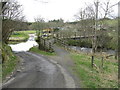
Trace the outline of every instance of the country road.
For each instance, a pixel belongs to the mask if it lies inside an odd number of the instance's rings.
[[[22,60],[20,67],[20,71],[19,69],[15,75],[13,75],[13,76],[10,80],[3,85],[3,88],[76,88],[75,83],[73,79],[62,66],[58,64],[58,63],[51,60],[41,55],[36,54],[28,52],[21,52],[17,53],[17,54]]]

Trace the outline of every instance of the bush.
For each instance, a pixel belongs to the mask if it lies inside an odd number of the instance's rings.
[[[92,47],[92,41],[89,39],[83,39],[81,40],[68,40],[67,44],[71,46],[77,46],[84,47],[88,47],[88,48]]]

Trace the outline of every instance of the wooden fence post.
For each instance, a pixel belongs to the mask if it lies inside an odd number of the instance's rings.
[[[94,60],[94,56],[92,56],[91,63],[92,68],[93,68]]]
[[[101,62],[102,64],[101,65],[103,69],[103,62],[104,58],[102,57]]]
[[[42,42],[41,37],[37,38],[40,40],[38,40],[39,44],[39,49],[43,48],[42,47],[41,42]]]
[[[50,46],[52,46],[50,41],[49,44],[49,51],[51,52],[52,51],[52,47]]]
[[[46,46],[45,39],[43,39],[43,44],[44,50],[46,50]]]
[[[58,39],[58,33],[57,33],[55,38],[53,39],[55,40],[54,43],[57,43]]]

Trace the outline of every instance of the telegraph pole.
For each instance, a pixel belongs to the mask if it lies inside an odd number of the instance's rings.
[[[4,6],[6,5],[7,1],[8,0],[1,0],[0,3],[0,43],[2,43],[2,22],[4,18]]]
[[[3,49],[2,44],[2,26],[3,16],[4,14],[3,13],[4,9],[3,11],[5,5],[7,1],[8,0],[1,0],[0,3],[0,64],[2,61],[2,47]],[[0,86],[1,88],[1,84]]]
[[[120,86],[120,0],[118,3],[118,49],[117,47],[118,50],[117,55],[118,59],[117,57],[119,65],[118,66],[118,74],[119,72],[118,77],[118,82]]]
[[[2,40],[2,2],[0,2],[0,44]]]

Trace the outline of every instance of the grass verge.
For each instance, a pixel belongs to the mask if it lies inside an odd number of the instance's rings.
[[[38,47],[32,47],[29,51],[33,52],[44,55],[48,56],[52,56],[57,55],[53,52],[49,52],[43,51],[38,49]]]
[[[89,55],[87,55],[83,53],[73,53],[75,52],[71,53],[71,56],[75,64],[74,68],[73,66],[74,72],[76,74],[77,74],[81,81],[81,87],[84,88],[118,88],[118,64],[117,60],[115,60],[112,58],[108,59],[104,59],[104,66],[105,67],[101,68],[98,67],[101,67],[101,62],[100,58],[95,58],[95,62],[94,62],[97,66],[98,68],[93,68],[91,66],[91,56]]]
[[[0,64],[0,85],[2,82],[2,64]]]
[[[9,46],[5,45],[4,44],[4,49],[2,50],[2,54],[4,59],[4,63],[2,65],[2,78],[4,81],[6,77],[13,71],[14,71],[19,60],[18,61],[18,57],[13,54],[11,48]]]

